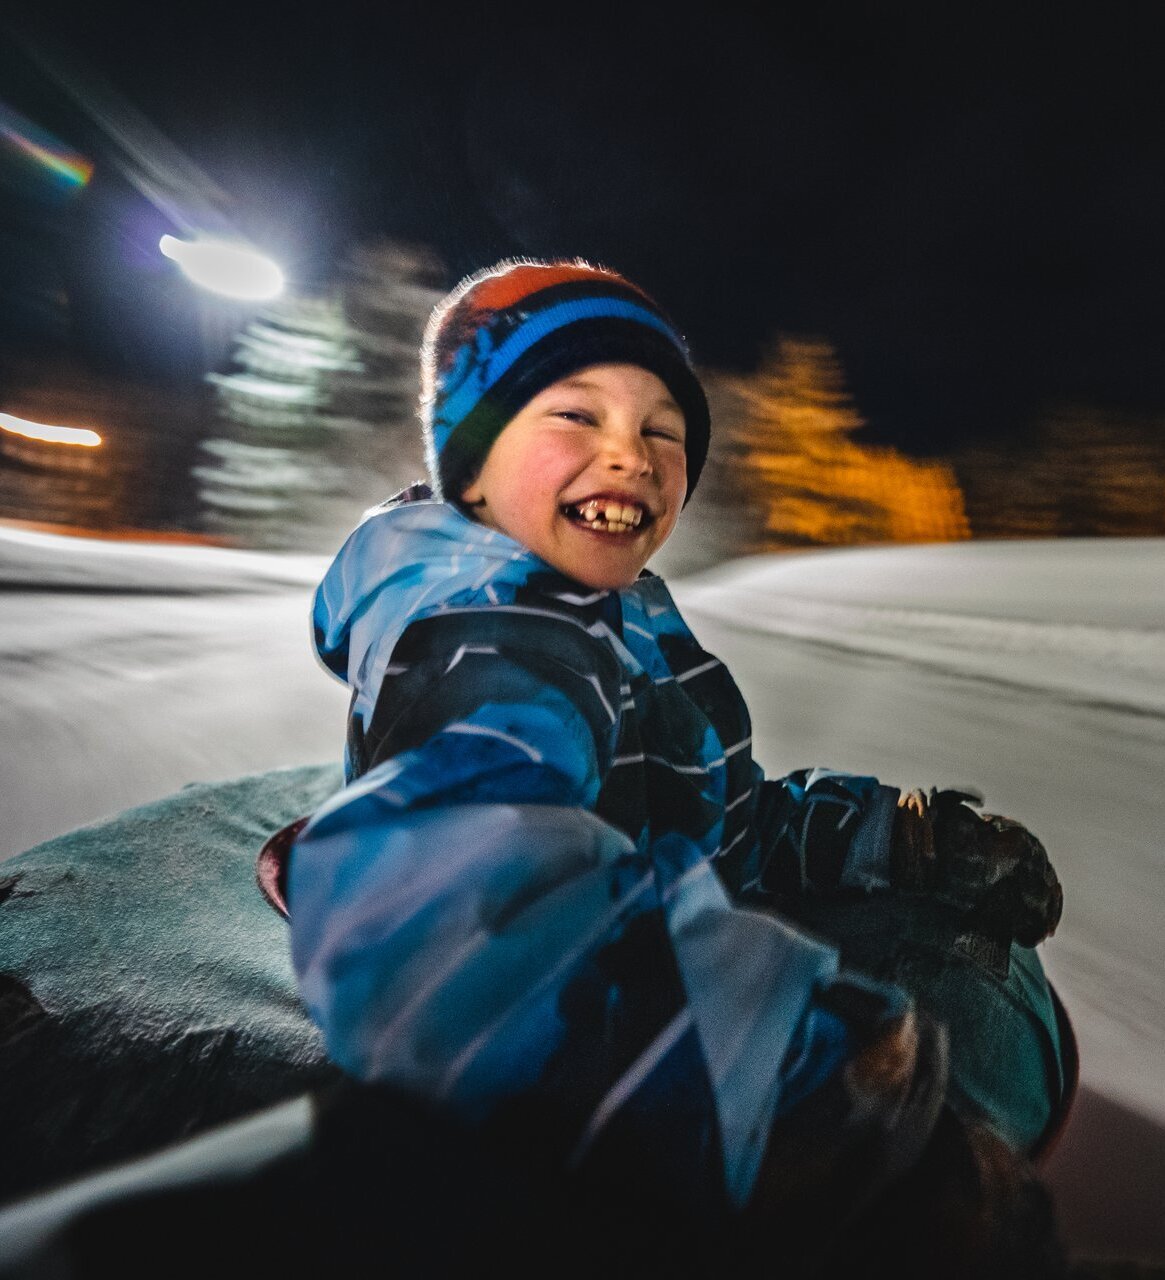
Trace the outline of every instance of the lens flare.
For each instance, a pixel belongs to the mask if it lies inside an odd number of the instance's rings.
[[[93,174],[93,166],[90,161],[15,111],[0,102],[0,142],[7,144],[21,155],[37,164],[49,174],[71,188],[85,187]]]
[[[171,235],[164,235],[159,242],[159,248],[163,255],[176,262],[186,276],[196,285],[226,297],[246,301],[263,301],[275,298],[283,291],[285,282],[282,271],[271,259],[244,243],[198,236],[192,240],[181,240]]]

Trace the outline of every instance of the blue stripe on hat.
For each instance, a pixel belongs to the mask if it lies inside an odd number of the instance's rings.
[[[553,332],[575,322],[599,318],[627,319],[643,324],[661,333],[675,345],[679,354],[687,359],[686,347],[677,332],[658,315],[642,306],[616,298],[598,297],[566,301],[549,307],[532,315],[499,347],[485,354],[472,350],[484,331],[479,330],[474,339],[456,353],[448,380],[455,383],[458,367],[466,366],[462,380],[447,398],[438,397],[439,411],[434,417],[434,432],[440,422],[444,439],[474,408],[483,397],[532,346]]]

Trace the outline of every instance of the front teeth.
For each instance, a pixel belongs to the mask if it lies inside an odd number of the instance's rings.
[[[590,500],[580,508],[580,514],[583,520],[598,530],[620,533],[627,531],[638,526],[642,519],[643,511],[637,507],[617,502]]]

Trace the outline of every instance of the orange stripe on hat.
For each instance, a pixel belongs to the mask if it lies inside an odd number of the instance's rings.
[[[500,275],[483,279],[472,291],[472,305],[474,310],[504,310],[531,294],[564,283],[608,279],[631,289],[647,298],[641,289],[618,274],[600,268],[567,264],[547,266],[531,264],[517,266]]]

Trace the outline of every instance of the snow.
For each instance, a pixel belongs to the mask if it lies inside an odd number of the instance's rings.
[[[1161,927],[1165,887],[1165,539],[981,543],[818,551],[737,561],[672,583],[676,597],[703,645],[726,661],[743,689],[754,717],[754,752],[771,777],[809,763],[873,773],[897,785],[967,785],[985,793],[987,808],[1024,820],[1047,845],[1066,889],[1065,920],[1041,952],[1081,1039],[1083,1083],[1148,1117],[1165,1121],[1165,931]],[[314,661],[308,639],[309,596],[329,556],[272,555],[205,547],[99,542],[0,528],[0,678],[5,695],[0,705],[0,859],[61,832],[197,781],[211,781],[265,768],[340,758],[347,692]]]
[[[1099,541],[1081,539],[1042,543],[964,543],[942,546],[833,551],[743,560],[685,583],[683,594],[688,609],[747,621],[748,629],[893,658],[1124,709],[1165,715],[1165,542],[1151,539]]]
[[[309,641],[310,595],[328,557],[280,556],[203,547],[107,542],[0,529],[0,743],[0,860],[66,830],[173,792],[189,782],[222,780],[261,769],[337,760],[342,749],[347,691],[316,662]]]

